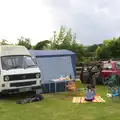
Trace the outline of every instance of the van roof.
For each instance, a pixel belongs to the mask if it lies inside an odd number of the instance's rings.
[[[0,45],[0,56],[4,56],[17,55],[30,55],[30,54],[26,47],[17,45]]]

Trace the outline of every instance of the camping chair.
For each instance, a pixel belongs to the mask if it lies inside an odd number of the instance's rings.
[[[111,96],[112,100],[120,100],[120,76],[115,74],[113,74],[109,77],[108,77],[104,83],[105,87],[108,89],[108,93],[112,95]]]

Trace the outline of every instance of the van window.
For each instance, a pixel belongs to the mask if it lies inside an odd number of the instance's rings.
[[[112,68],[112,64],[110,63],[104,63],[103,66],[103,70],[111,70]]]
[[[31,57],[27,56],[24,56],[25,66],[26,67],[35,66],[35,62],[33,61]]]
[[[13,69],[18,68],[24,68],[36,66],[34,62],[30,56],[3,56],[5,57],[1,57],[1,62],[3,71],[4,70],[12,69],[15,68]]]

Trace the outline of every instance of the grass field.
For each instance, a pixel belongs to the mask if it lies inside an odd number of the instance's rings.
[[[91,103],[77,104],[73,104],[72,101],[72,97],[67,98],[67,93],[50,94],[43,95],[45,99],[39,102],[31,103],[22,105],[16,104],[16,100],[20,98],[19,96],[14,96],[5,98],[1,98],[0,103],[0,120],[120,120],[120,103],[114,103],[109,99],[105,97],[106,93],[106,89],[102,86],[98,86],[97,89],[97,93],[99,93],[106,101],[106,103]]]

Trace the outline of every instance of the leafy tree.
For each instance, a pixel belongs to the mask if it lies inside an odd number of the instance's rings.
[[[87,51],[91,52],[95,52],[95,51],[99,45],[95,44],[92,44],[94,45],[88,46]]]
[[[104,58],[102,57],[107,58],[119,58],[120,56],[120,36],[119,38],[115,38],[107,40],[104,40],[103,45],[100,50],[101,51],[99,55],[98,55],[101,59],[101,57]]]
[[[77,63],[82,60],[82,58],[84,55],[84,49],[82,45],[77,43],[76,40],[76,34],[72,33],[72,29],[68,29],[68,30],[63,26],[61,26],[59,31],[57,35],[57,32],[54,32],[54,36],[53,38],[55,39],[51,40],[51,49],[65,49],[70,50],[76,53],[76,58],[77,56],[76,60],[77,58]]]
[[[85,57],[87,58],[92,57],[94,59],[95,58],[95,54],[97,53],[95,53],[98,46],[102,46],[102,44],[94,44],[90,46],[85,46]]]
[[[39,42],[34,46],[35,51],[36,50],[41,50],[49,48],[49,44],[52,42],[48,40],[44,40]]]
[[[96,50],[96,57],[99,58],[100,58],[101,51],[101,47],[99,45]]]
[[[59,31],[57,35],[57,32],[54,32],[54,38],[55,39],[51,40],[51,49],[70,49],[71,46],[74,41],[76,42],[75,39],[76,36],[73,34],[72,35],[72,30],[70,29],[67,30],[64,26],[61,26]]]
[[[1,40],[0,45],[8,45],[8,41],[4,39],[2,39],[2,42]]]
[[[22,37],[18,39],[18,41],[17,45],[20,45],[25,46],[28,50],[32,48],[31,42],[29,38],[26,38]]]
[[[63,26],[61,26],[59,31],[57,35],[57,33],[58,32],[54,31],[53,39],[51,39],[51,49],[61,49],[60,45],[61,46],[62,46],[65,36],[66,32],[66,28]]]
[[[117,58],[119,58],[120,56],[120,37],[116,39],[113,39],[113,40],[109,42],[109,47],[111,51],[112,55],[112,57]]]
[[[96,57],[102,59],[107,59],[111,58],[111,52],[109,48],[108,47],[108,46],[103,45],[100,47],[99,45],[98,48],[96,50]]]
[[[70,49],[68,50],[74,51],[72,52],[76,53],[77,64],[81,61],[82,61],[85,54],[85,51],[83,45],[76,43],[76,42],[75,40],[72,44]]]

